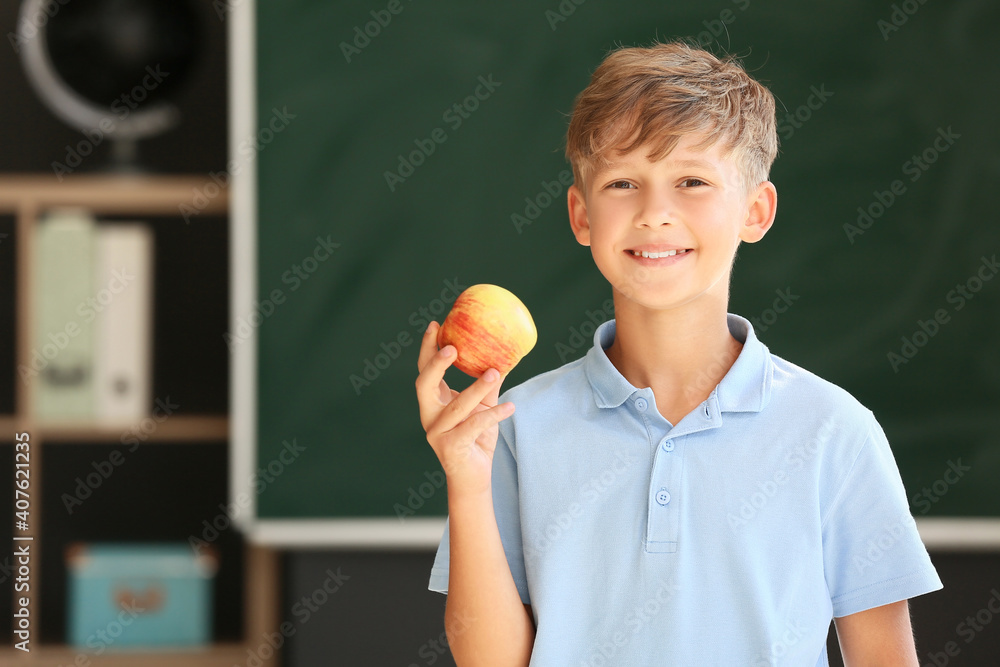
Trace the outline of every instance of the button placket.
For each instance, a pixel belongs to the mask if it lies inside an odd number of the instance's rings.
[[[679,518],[678,494],[681,475],[682,457],[677,453],[673,453],[675,446],[674,438],[669,435],[663,435],[654,453],[653,466],[649,489],[645,549],[646,553],[672,553],[676,551],[677,530]]]

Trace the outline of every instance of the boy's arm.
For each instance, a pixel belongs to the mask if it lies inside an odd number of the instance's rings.
[[[445,628],[453,657],[460,667],[484,665],[514,665],[526,667],[529,663],[535,636],[535,629],[529,607],[521,602],[502,545],[494,513],[491,491],[479,496],[449,498],[450,571],[445,618]]]
[[[907,600],[892,603],[834,619],[845,667],[871,667],[885,665],[904,667],[919,667],[910,620]]]
[[[534,619],[520,599],[501,541],[492,499],[492,463],[498,437],[497,423],[514,412],[512,403],[497,405],[502,377],[492,368],[461,393],[450,390],[444,381],[445,370],[455,361],[455,349],[452,345],[438,351],[436,343],[437,324],[432,322],[425,333],[418,361],[419,373],[416,386],[422,424],[446,474],[449,511],[449,581],[444,626],[453,657],[460,667],[494,666],[528,667],[535,636]]]

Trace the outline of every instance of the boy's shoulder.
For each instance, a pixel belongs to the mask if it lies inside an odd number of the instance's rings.
[[[524,381],[506,390],[500,397],[500,401],[511,401],[516,404],[520,401],[528,400],[543,395],[547,398],[556,400],[570,389],[583,389],[590,390],[587,380],[585,367],[587,354],[580,358],[566,363],[559,367],[543,372]]]
[[[842,412],[854,413],[860,418],[867,417],[871,411],[846,389],[780,356],[768,351],[771,364],[772,399],[804,402],[818,407],[822,406]]]

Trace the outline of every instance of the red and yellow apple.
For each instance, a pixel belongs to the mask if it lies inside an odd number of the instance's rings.
[[[489,284],[480,284],[469,287],[459,295],[438,332],[437,342],[440,349],[449,344],[456,347],[457,358],[453,365],[466,374],[478,378],[489,368],[495,368],[502,374],[509,372],[534,346],[537,341],[537,332],[529,311],[515,295],[501,287]]]

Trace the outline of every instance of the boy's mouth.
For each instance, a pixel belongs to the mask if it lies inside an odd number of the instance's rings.
[[[629,249],[625,252],[635,257],[654,259],[678,255],[682,255],[691,251],[693,249],[674,249],[664,250],[657,252],[641,251],[639,250]]]

